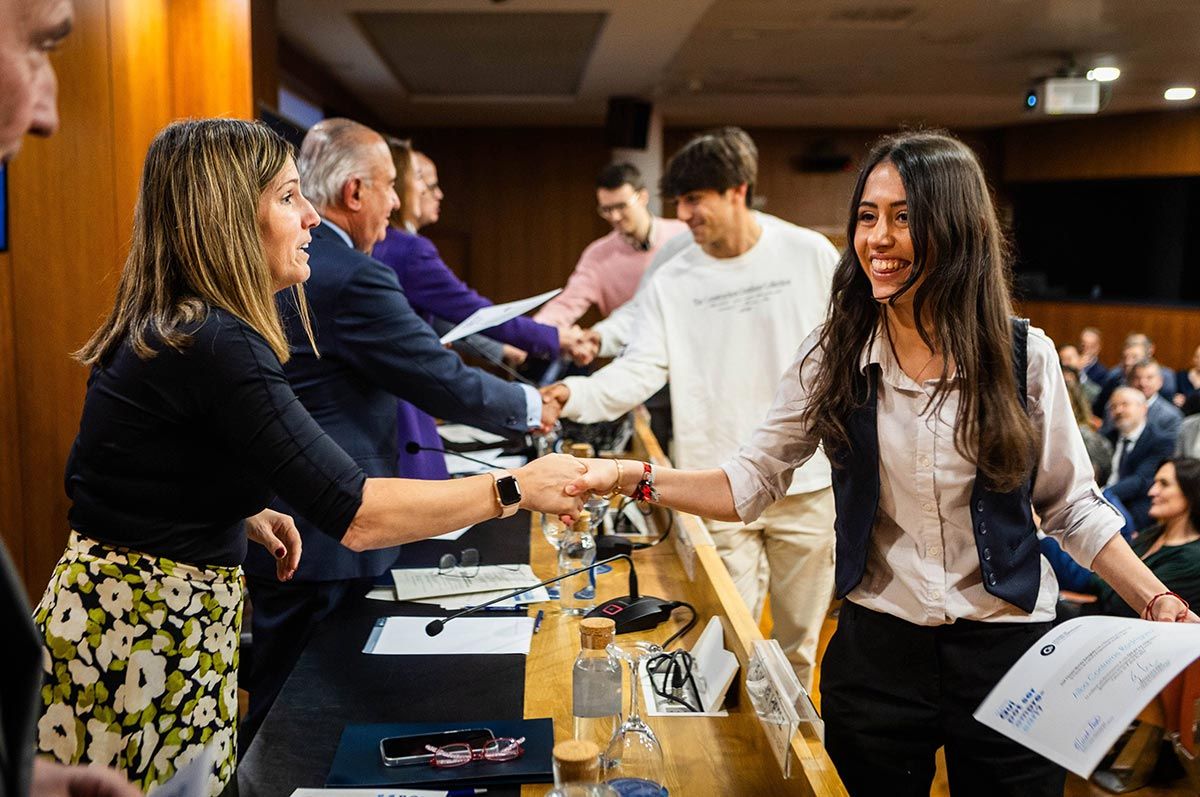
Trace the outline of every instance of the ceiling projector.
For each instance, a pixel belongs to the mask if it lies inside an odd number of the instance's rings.
[[[1040,81],[1026,94],[1025,105],[1028,111],[1050,115],[1081,114],[1097,114],[1101,107],[1101,83],[1082,77],[1050,77]]]

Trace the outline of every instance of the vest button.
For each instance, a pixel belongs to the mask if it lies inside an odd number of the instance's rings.
[[[995,574],[988,574],[988,581],[989,585],[994,586],[996,585],[997,581]]]
[[[991,556],[990,552],[990,548],[984,548],[982,554],[984,561],[990,561]]]
[[[985,508],[984,502],[981,498],[977,503],[976,508],[978,512],[982,513]]]
[[[978,526],[979,534],[982,535],[986,535],[988,532],[988,528],[986,522],[981,521]]]

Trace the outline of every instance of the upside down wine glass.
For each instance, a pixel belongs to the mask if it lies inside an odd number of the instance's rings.
[[[615,732],[604,756],[605,780],[623,797],[665,797],[668,792],[663,785],[665,778],[665,765],[661,745],[653,731],[640,715],[639,695],[641,688],[639,675],[642,659],[651,653],[639,648],[629,652],[612,643],[608,648],[610,652],[627,662],[630,669],[630,704],[628,717]]]

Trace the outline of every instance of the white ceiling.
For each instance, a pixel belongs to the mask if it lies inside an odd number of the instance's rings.
[[[667,124],[878,128],[913,122],[965,128],[1037,121],[1021,109],[1025,91],[1036,78],[1052,74],[1073,57],[1079,66],[1117,65],[1123,72],[1103,113],[1124,113],[1180,106],[1161,99],[1167,85],[1200,83],[1200,0],[506,0],[278,0],[280,34],[370,106],[385,121],[398,127],[449,125],[599,124],[609,95],[634,95],[653,100]],[[605,15],[590,46],[571,45],[575,62],[553,41],[563,13]],[[558,87],[552,91],[503,93],[493,84],[480,93],[480,64],[501,74],[522,70],[519,85]],[[546,12],[546,28],[513,38],[512,24],[489,27],[483,14],[519,14],[531,26]],[[412,63],[416,39],[381,35],[385,24],[402,31],[407,21],[420,30],[421,68]],[[395,44],[386,61],[368,39]],[[576,38],[597,26],[566,26]],[[437,86],[434,92],[412,92],[409,85]]]

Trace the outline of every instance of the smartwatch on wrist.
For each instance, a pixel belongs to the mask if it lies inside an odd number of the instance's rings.
[[[504,518],[510,517],[516,513],[520,507],[522,496],[518,482],[514,475],[506,470],[497,470],[491,472],[494,482],[495,495],[500,512],[499,517]]]

